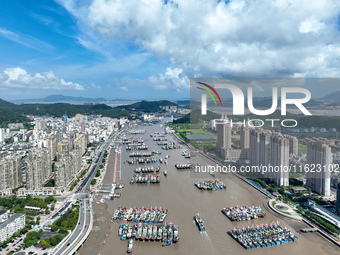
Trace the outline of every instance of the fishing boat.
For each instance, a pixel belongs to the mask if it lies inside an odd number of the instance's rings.
[[[174,225],[174,230],[173,235],[174,233],[173,241],[174,243],[178,242],[180,238],[179,237],[179,229],[178,225]]]
[[[130,239],[128,243],[127,252],[127,253],[131,253],[133,248],[133,239]]]
[[[118,236],[122,236],[123,232],[123,224],[120,224],[118,232]]]
[[[167,176],[167,170],[164,170],[163,172],[164,176]]]
[[[196,223],[196,224],[198,227],[200,231],[205,231],[204,223],[199,214],[198,212],[194,217],[194,219]]]

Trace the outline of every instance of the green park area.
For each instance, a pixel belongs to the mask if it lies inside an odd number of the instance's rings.
[[[36,216],[45,213],[45,214],[50,212],[50,207],[48,206],[52,203],[56,202],[56,200],[53,196],[49,196],[44,199],[40,198],[34,198],[30,196],[29,195],[24,198],[18,197],[14,195],[10,197],[4,197],[0,198],[0,205],[2,208],[10,210],[15,213],[20,213],[25,214],[29,216]],[[39,211],[27,209],[25,209],[25,206],[36,207],[41,208],[41,210]]]
[[[306,154],[307,152],[307,146],[303,144],[299,143],[298,146],[298,154],[302,154],[300,153]]]

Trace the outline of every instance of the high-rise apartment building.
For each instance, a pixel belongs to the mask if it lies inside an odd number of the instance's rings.
[[[290,136],[283,135],[279,133],[274,133],[271,131],[258,128],[252,128],[250,131],[249,165],[253,166],[252,175],[258,177],[267,178],[274,182],[280,186],[289,186],[289,142]]]
[[[51,162],[51,157],[47,148],[33,148],[28,151],[28,159],[26,169],[26,189],[31,190],[37,190],[44,186],[42,185],[50,179],[52,173]]]
[[[71,153],[63,154],[58,154],[58,162],[55,163],[54,173],[55,175],[55,186],[58,187],[65,187],[69,186],[76,176],[76,175],[81,169],[81,157],[82,155],[80,149],[75,149],[70,152]]]
[[[298,139],[294,136],[289,136],[289,153],[291,154],[298,155]]]
[[[5,130],[2,128],[0,128],[0,143],[5,141]]]
[[[62,140],[64,141],[58,142],[57,148],[57,152],[60,153],[68,153],[70,149],[69,141],[65,140]]]
[[[328,197],[331,195],[330,184],[330,180],[332,161],[332,156],[331,147],[321,141],[321,140],[315,139],[308,142],[307,147],[307,164],[308,170],[314,169],[314,171],[306,171],[307,180],[306,182],[307,186],[311,188],[314,191],[324,196]],[[321,171],[317,171],[318,168]]]
[[[75,148],[79,148],[81,152],[81,156],[82,155],[84,154],[87,147],[86,139],[86,135],[84,134],[80,134],[74,141],[74,146]]]
[[[340,214],[340,180],[338,180],[337,187],[337,196],[336,207],[336,211],[339,216]]]
[[[272,173],[270,173],[270,179],[275,182],[278,186],[289,186],[289,138],[285,137],[280,134],[277,134],[271,137],[271,159],[270,161],[272,166],[281,167],[280,171],[275,171]]]
[[[51,158],[51,160],[55,159],[57,151],[57,140],[55,136],[56,135],[52,135],[46,139],[46,147],[48,148]]]
[[[46,123],[44,119],[41,119],[39,118],[35,120],[35,130],[38,131],[46,129]]]
[[[12,156],[7,158],[0,160],[0,191],[2,191],[12,189],[19,187],[22,183],[22,161],[21,156]]]
[[[244,154],[246,159],[249,159],[249,150],[250,132],[249,123],[249,119],[241,126],[240,135],[240,147]]]

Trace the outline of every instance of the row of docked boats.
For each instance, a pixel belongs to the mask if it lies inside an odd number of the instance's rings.
[[[178,149],[182,147],[179,146],[174,144],[172,145],[164,145],[160,147],[164,150]]]
[[[168,142],[166,141],[161,141],[157,142],[157,145],[160,146],[167,146],[168,144]]]
[[[160,183],[160,175],[152,174],[134,174],[130,181],[130,184],[138,183],[145,184],[155,184]]]
[[[129,157],[152,157],[153,155],[153,153],[151,152],[133,152],[129,154]]]
[[[196,224],[199,229],[199,231],[205,231],[205,228],[203,220],[201,218],[199,213],[198,213],[193,217]]]
[[[152,157],[138,158],[130,158],[127,162],[130,164],[142,164],[157,163],[157,159],[153,156]]]
[[[181,170],[192,169],[195,167],[191,164],[187,163],[179,163],[175,164],[176,169]]]
[[[139,145],[130,145],[126,146],[126,150],[128,151],[135,150],[148,150],[148,146],[141,144],[143,145],[137,144]]]
[[[121,240],[132,239],[132,240],[149,241],[161,241],[164,243],[174,243],[178,242],[180,238],[179,235],[179,229],[178,225],[174,225],[172,222],[168,223],[164,223],[161,225],[144,223],[140,223],[130,224],[127,222],[119,225],[118,233],[118,237],[119,235]]]
[[[154,136],[153,141],[167,141],[167,138],[163,137],[155,137]]]
[[[168,163],[166,159],[164,159],[164,162],[162,158],[160,158],[159,161],[159,163],[163,163],[163,161],[165,165]]]
[[[122,140],[122,144],[131,145],[143,145],[144,143],[142,137],[134,137],[130,138],[125,138]]]
[[[168,209],[160,207],[150,208],[137,208],[139,207],[132,208],[128,208],[120,206],[115,211],[112,218],[114,220],[122,220],[127,221],[142,222],[140,221],[147,223],[151,222],[156,223],[163,223],[168,212]]]
[[[287,228],[282,228],[277,222],[273,222],[270,224],[263,224],[259,225],[250,227],[251,226],[240,228],[234,228],[233,230],[229,229],[228,233],[245,248],[248,249],[262,247],[266,247],[283,244],[294,241],[297,241],[298,238]]]
[[[200,182],[200,181],[195,183],[194,185],[199,189],[202,190],[212,190],[212,191],[221,189],[222,190],[226,188],[226,185],[221,181],[217,180],[207,180]]]
[[[155,173],[153,172],[158,173],[160,169],[159,165],[154,171],[154,169],[151,165],[151,167],[140,167],[135,169],[134,172],[137,173]]]
[[[228,207],[224,208],[221,210],[223,214],[227,216],[231,221],[245,221],[245,220],[249,221],[253,219],[262,218],[266,215],[264,211],[263,213],[262,210],[260,206],[253,206],[247,207],[249,206],[244,206],[238,207],[240,206],[236,206],[234,207]]]
[[[156,132],[152,133],[154,134],[150,134],[150,137],[165,137],[165,134],[164,133]]]
[[[135,135],[138,134],[143,134],[147,131],[145,130],[130,130],[129,134]]]

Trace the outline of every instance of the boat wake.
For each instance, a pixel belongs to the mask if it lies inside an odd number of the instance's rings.
[[[205,238],[210,242],[211,241],[209,236],[207,232],[205,230],[204,232],[200,232],[203,237]]]

